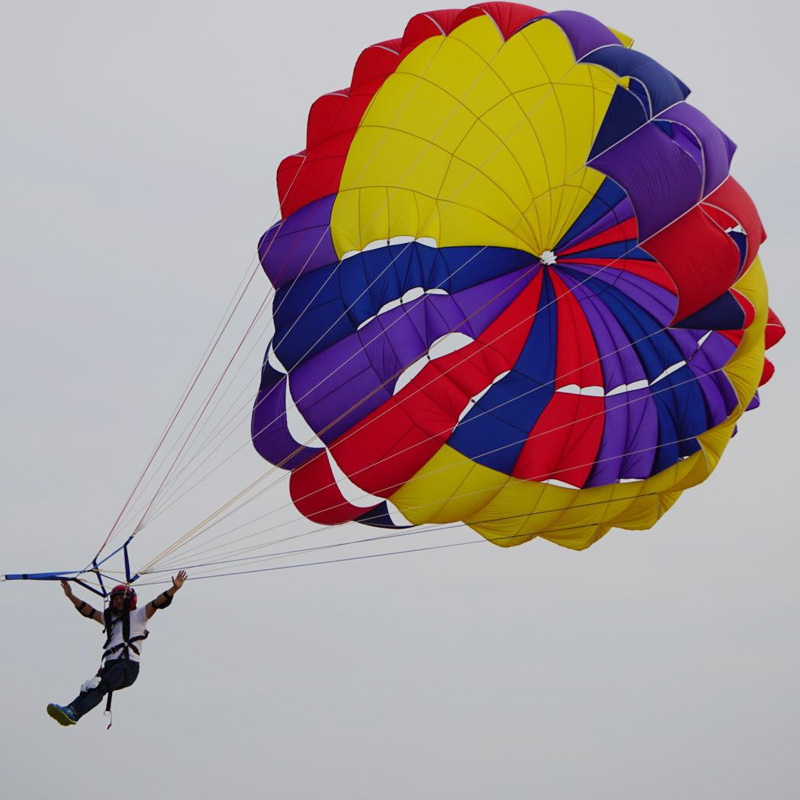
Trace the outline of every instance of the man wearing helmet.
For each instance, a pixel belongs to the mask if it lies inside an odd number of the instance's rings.
[[[138,676],[142,642],[148,635],[147,624],[157,610],[165,608],[171,604],[173,596],[183,585],[188,575],[182,569],[172,580],[172,586],[142,608],[137,608],[137,596],[132,587],[125,585],[116,586],[110,593],[108,607],[102,613],[77,597],[67,581],[60,582],[64,593],[82,616],[92,619],[103,625],[107,638],[103,648],[103,663],[96,676],[84,683],[78,696],[67,707],[52,703],[47,706],[47,713],[62,725],[74,725],[84,715],[99,704],[104,696],[109,695],[107,709],[110,709],[110,697],[113,692],[131,686]]]

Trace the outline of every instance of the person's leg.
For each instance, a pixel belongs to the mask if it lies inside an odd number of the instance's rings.
[[[139,669],[138,662],[120,659],[108,662],[98,674],[99,681],[96,686],[80,693],[71,704],[65,707],[52,703],[47,706],[47,713],[62,725],[73,725],[83,716],[99,704],[105,695],[111,692],[126,688],[134,683],[138,677]]]
[[[76,719],[79,719],[98,705],[107,693],[118,689],[125,685],[126,673],[126,662],[123,658],[108,662],[98,674],[100,680],[97,686],[85,692],[81,692],[72,702],[69,706],[74,712]]]

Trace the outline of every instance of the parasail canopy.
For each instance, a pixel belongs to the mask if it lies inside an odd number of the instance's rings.
[[[758,404],[757,388],[772,371],[763,353],[783,329],[769,307],[758,249],[766,236],[752,200],[728,172],[736,145],[700,111],[686,102],[689,88],[662,65],[631,48],[632,39],[579,12],[546,12],[520,4],[490,3],[416,15],[401,37],[368,47],[358,58],[349,88],[319,97],[309,112],[306,149],[283,160],[277,172],[282,217],[259,242],[260,261],[275,289],[274,326],[252,415],[253,445],[267,461],[291,471],[290,492],[298,511],[321,525],[355,521],[382,527],[463,522],[500,546],[516,545],[537,536],[580,550],[613,528],[650,528],[682,493],[711,474],[744,411]]]

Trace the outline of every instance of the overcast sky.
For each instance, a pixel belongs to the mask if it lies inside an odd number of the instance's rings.
[[[583,554],[538,541],[506,552],[488,545],[187,584],[170,609],[155,616],[137,685],[116,697],[114,727],[107,733],[100,709],[67,731],[44,715],[47,701],[67,702],[98,666],[100,627],[77,617],[54,583],[1,584],[0,778],[7,797],[74,799],[96,791],[119,798],[259,796],[298,798],[554,799],[797,798],[798,540],[795,512],[800,384],[797,373],[798,273],[792,248],[798,179],[796,62],[798,11],[774,0],[643,3],[590,0],[574,6],[635,37],[636,47],[670,68],[694,90],[691,99],[740,145],[731,170],[757,203],[770,238],[762,250],[773,305],[790,333],[771,354],[778,370],[708,483],[688,493],[650,533],[615,532]],[[307,107],[322,93],[347,85],[356,55],[368,44],[400,35],[409,16],[436,6],[410,0],[280,5],[252,2],[7,2],[0,27],[2,323],[0,573],[67,568],[83,565],[104,539],[276,211],[275,168],[283,156],[303,148]],[[242,473],[263,467],[246,449]],[[253,354],[251,377],[256,381],[261,354]]]

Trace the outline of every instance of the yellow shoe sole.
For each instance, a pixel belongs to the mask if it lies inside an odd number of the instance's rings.
[[[52,703],[47,705],[47,712],[50,717],[54,719],[63,726],[76,725],[76,720],[71,719],[63,709],[55,704]]]

